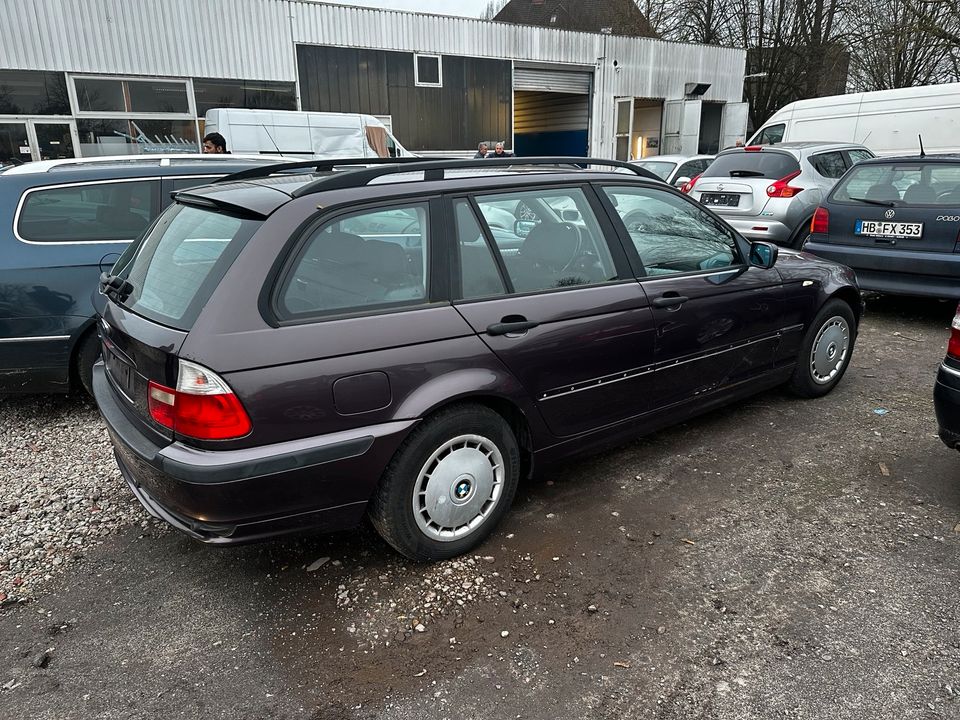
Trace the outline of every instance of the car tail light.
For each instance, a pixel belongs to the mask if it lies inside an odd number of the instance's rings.
[[[695,176],[689,180],[681,187],[680,192],[684,194],[689,194],[694,187],[696,183],[702,175],[702,173]]]
[[[170,429],[180,435],[203,440],[221,440],[239,438],[250,432],[251,425],[248,415],[239,400],[227,384],[213,372],[193,363],[180,360],[177,388],[173,389],[152,381],[148,385],[148,405],[151,417],[159,424]]]
[[[756,145],[752,146],[746,146],[743,151],[750,152],[758,152],[762,151],[763,146],[759,145]]]
[[[812,220],[810,230],[811,234],[817,234],[815,233],[826,234],[829,232],[829,211],[825,208],[819,206],[816,210]]]
[[[799,176],[801,171],[798,170],[778,180],[769,186],[766,191],[768,196],[772,198],[792,198],[801,192],[803,188],[798,188],[788,185],[789,181]]]
[[[960,306],[959,304],[951,325],[951,334],[947,349],[947,355],[953,359],[960,360]]]

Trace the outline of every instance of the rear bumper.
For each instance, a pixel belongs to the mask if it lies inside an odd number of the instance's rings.
[[[789,243],[794,230],[783,223],[770,218],[758,216],[747,218],[725,215],[720,216],[742,235],[752,241],[765,241],[783,245]]]
[[[942,363],[937,374],[937,378],[934,390],[934,406],[937,419],[940,439],[950,448],[960,449],[960,371]]]
[[[846,265],[854,270],[861,289],[897,294],[943,298],[960,298],[960,254],[915,251],[886,248],[880,250],[876,248],[826,243],[815,236],[804,245],[803,251]]]
[[[367,502],[391,458],[416,421],[395,422],[261,447],[219,451],[198,450],[178,442],[159,443],[157,438],[141,430],[128,417],[101,364],[94,367],[94,395],[111,437],[118,465],[131,490],[148,512],[196,539],[210,544],[233,544],[261,540],[303,530],[338,530],[356,525],[364,515]]]

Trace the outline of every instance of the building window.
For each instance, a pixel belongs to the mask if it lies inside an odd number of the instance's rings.
[[[415,85],[419,86],[442,87],[442,70],[441,57],[437,55],[429,55],[417,54],[414,56],[415,66]]]
[[[144,118],[79,118],[77,122],[80,156],[87,157],[160,153],[198,153],[198,140],[195,120]]]
[[[111,78],[73,77],[78,113],[150,113],[185,114],[191,112],[186,81],[142,80]]]
[[[0,70],[0,115],[71,115],[65,75],[57,72],[10,70]]]
[[[193,81],[197,115],[202,118],[208,110],[215,108],[232,108],[286,110],[297,110],[295,84],[290,82],[276,82],[245,80],[224,80],[204,78],[198,78]]]

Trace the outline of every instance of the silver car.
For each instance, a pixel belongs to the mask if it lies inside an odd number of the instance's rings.
[[[676,187],[680,188],[693,178],[699,176],[710,164],[714,160],[714,155],[697,155],[693,156],[677,155],[661,155],[659,156],[651,156],[631,163],[652,172],[665,182]]]
[[[694,183],[689,195],[720,215],[748,239],[769,241],[799,249],[810,233],[810,224],[818,205],[848,168],[860,161],[874,157],[873,153],[862,145],[830,142],[796,142],[765,146],[751,146],[723,151]]]

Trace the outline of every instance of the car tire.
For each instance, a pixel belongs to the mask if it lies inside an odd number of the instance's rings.
[[[450,407],[429,417],[414,429],[398,450],[385,472],[370,504],[369,515],[379,534],[402,555],[417,561],[443,560],[462,554],[473,548],[489,535],[510,508],[519,480],[519,448],[513,432],[501,416],[487,407],[472,404]]]
[[[93,367],[100,358],[101,350],[99,338],[95,328],[84,334],[78,342],[75,354],[73,369],[75,377],[89,396],[93,398],[93,388],[92,381]]]
[[[849,304],[839,299],[831,299],[824,304],[808,328],[800,349],[795,370],[788,384],[789,389],[797,395],[807,398],[820,397],[830,392],[840,380],[849,365],[856,339],[857,329],[854,313]]]

